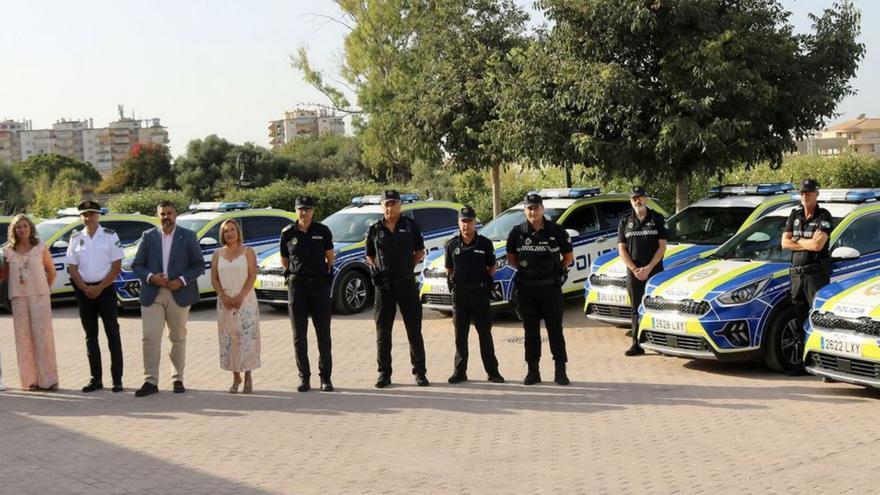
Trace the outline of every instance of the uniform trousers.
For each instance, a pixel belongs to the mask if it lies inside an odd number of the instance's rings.
[[[627,291],[631,304],[631,325],[632,341],[633,345],[638,345],[639,341],[638,334],[639,324],[640,320],[639,309],[646,290],[647,282],[650,278],[663,270],[662,266],[657,266],[650,274],[648,278],[644,281],[639,280],[630,270],[627,270],[627,276],[626,283]]]
[[[375,296],[374,311],[377,333],[377,354],[378,372],[386,376],[392,376],[392,331],[397,305],[400,308],[410,346],[410,355],[413,375],[426,373],[426,365],[425,348],[421,330],[422,322],[422,307],[418,292],[418,288],[412,276],[390,281],[385,288],[377,286]]]
[[[288,289],[289,312],[294,332],[293,339],[296,364],[301,378],[308,378],[311,374],[308,352],[308,320],[310,316],[315,330],[319,354],[319,362],[318,367],[320,376],[325,379],[330,379],[332,372],[331,315],[331,302],[329,281],[327,277],[319,278],[298,278],[294,276],[290,281]]]
[[[472,320],[477,332],[479,340],[481,356],[485,371],[490,375],[498,374],[498,363],[495,353],[491,330],[492,326],[489,291],[486,287],[477,287],[472,289],[455,289],[453,293],[453,318],[455,333],[455,344],[456,350],[454,364],[455,373],[460,374],[466,373],[469,355],[468,342],[470,327]]]
[[[830,263],[819,263],[805,267],[793,267],[791,275],[791,290],[792,300],[799,329],[802,329],[807,319],[817,292],[822,288],[830,283],[830,278],[831,268]]]
[[[96,299],[89,299],[80,289],[75,287],[74,291],[76,296],[81,323],[85,332],[86,345],[91,377],[93,381],[101,382],[103,375],[102,362],[99,338],[99,317],[102,322],[110,353],[111,361],[111,375],[114,385],[122,384],[123,366],[123,356],[118,319],[118,309],[115,289],[111,285],[104,289]]]
[[[567,355],[565,342],[563,334],[563,300],[561,287],[555,284],[551,285],[529,285],[518,280],[517,293],[517,303],[523,318],[525,357],[526,362],[539,362],[541,354],[540,322],[542,318],[546,326],[551,353],[555,362],[559,364],[567,363]]]

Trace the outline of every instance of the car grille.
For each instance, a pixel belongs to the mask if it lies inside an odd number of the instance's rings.
[[[423,295],[423,303],[428,304],[440,305],[445,306],[452,306],[452,294],[441,294],[427,293]]]
[[[279,289],[275,290],[255,289],[255,294],[258,300],[280,300],[287,299],[287,291]]]
[[[880,336],[880,321],[874,320],[868,317],[864,317],[857,319],[847,319],[839,317],[831,313],[826,313],[814,312],[811,317],[811,323],[816,327],[832,329],[850,330],[858,333],[876,336]]]
[[[698,301],[689,299],[679,300],[667,300],[661,297],[646,296],[644,300],[644,304],[647,309],[658,311],[674,311],[687,314],[701,316],[707,313],[710,309],[709,303],[705,301]]]
[[[645,330],[641,333],[644,337],[644,342],[660,346],[697,351],[707,351],[711,348],[703,337],[695,336],[691,336],[673,335],[652,330]]]
[[[632,317],[632,311],[630,307],[625,307],[600,304],[590,304],[588,313],[600,317],[631,319]]]
[[[283,276],[284,272],[284,268],[280,266],[275,267],[261,267],[258,269],[258,273],[264,275],[279,275]]]
[[[446,272],[445,268],[428,268],[423,271],[423,276],[426,278],[432,278],[446,280],[447,276],[447,272]]]
[[[620,287],[626,287],[626,278],[612,277],[602,274],[595,274],[590,276],[590,285],[597,287],[611,286]]]
[[[813,353],[812,356],[813,365],[819,368],[848,374],[861,377],[876,379],[880,378],[880,364],[858,359],[847,358],[843,357],[820,353]]]

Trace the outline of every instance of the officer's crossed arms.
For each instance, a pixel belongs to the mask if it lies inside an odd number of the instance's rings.
[[[819,229],[809,233],[809,237],[804,237],[803,225],[799,225],[792,230],[784,232],[782,239],[782,248],[793,252],[804,251],[818,252],[822,250],[826,244],[829,238],[829,234],[823,230]],[[811,216],[815,214],[818,202],[818,191],[803,191],[801,194],[805,212],[810,212]],[[825,229],[831,228],[830,221],[829,224]]]
[[[541,203],[540,205],[528,205],[525,210],[525,214],[528,222],[536,230],[540,230],[544,225],[544,207]],[[566,253],[562,253],[561,267],[566,270],[573,264],[574,258],[573,250]],[[507,254],[508,263],[516,268],[520,267],[518,254],[512,253],[509,250]]]

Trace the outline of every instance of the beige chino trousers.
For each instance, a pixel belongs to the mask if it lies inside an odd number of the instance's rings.
[[[169,339],[171,343],[171,349],[169,355],[174,371],[172,381],[183,381],[185,364],[186,326],[191,306],[180,306],[176,304],[169,289],[161,287],[153,304],[149,306],[141,306],[143,333],[143,355],[145,382],[158,385],[163,330],[167,324],[169,331]]]

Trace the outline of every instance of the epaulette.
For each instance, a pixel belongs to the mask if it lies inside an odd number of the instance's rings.
[[[281,232],[283,233],[293,228],[294,228],[295,224],[293,223],[290,224],[283,228]]]
[[[104,228],[102,227],[105,233],[108,234],[117,234],[115,230],[108,228]]]

